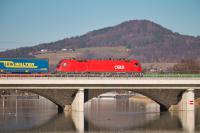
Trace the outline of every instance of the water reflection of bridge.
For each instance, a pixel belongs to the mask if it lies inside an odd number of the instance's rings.
[[[173,133],[185,131],[184,132],[191,133],[196,130],[195,129],[194,117],[190,115],[193,114],[186,111],[187,112],[182,112],[182,114],[176,114],[170,113],[168,112],[163,114],[155,113],[153,114],[135,115],[135,117],[125,117],[126,120],[122,120],[110,119],[105,121],[105,117],[103,117],[97,121],[91,120],[91,118],[86,117],[84,120],[84,116],[83,112],[72,112],[71,114],[67,112],[63,113],[59,115],[56,115],[50,120],[48,122],[36,127],[30,128],[32,129],[27,129],[29,133],[34,132],[32,133],[39,132],[76,132],[80,133],[89,132],[100,132],[98,131],[105,132],[120,131],[122,130],[128,132],[144,132],[142,131],[149,132],[165,132],[163,131],[170,132],[175,132]],[[19,132],[28,132],[25,130],[23,130]],[[145,119],[143,123],[142,124],[142,119]],[[197,132],[200,129],[196,129]],[[118,116],[114,116],[112,117],[116,117]]]
[[[132,132],[141,131],[170,131],[181,131],[183,130],[187,132],[193,132],[195,128],[195,122],[194,111],[183,111],[168,113],[170,112],[164,113],[158,113],[160,112],[155,113],[156,110],[143,110],[146,111],[142,113],[141,110],[132,110],[130,109],[132,105],[128,102],[134,102],[127,99],[120,99],[114,100],[106,99],[103,100],[98,98],[93,100],[86,103],[85,108],[88,108],[90,105],[89,109],[85,109],[85,112],[67,112],[60,114],[55,113],[53,117],[45,122],[46,123],[37,124],[34,127],[28,128],[25,130],[21,130],[19,131],[30,132],[74,132],[79,131],[77,132],[82,133],[85,131],[93,131],[91,132],[100,131],[113,131],[123,130]],[[199,115],[199,110],[197,110],[196,121],[199,121],[198,113]],[[15,113],[16,120],[22,116]],[[196,125],[196,129],[198,130],[199,125]],[[104,109],[107,108],[107,111]],[[199,124],[199,122],[196,123]]]

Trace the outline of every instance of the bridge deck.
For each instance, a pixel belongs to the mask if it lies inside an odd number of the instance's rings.
[[[96,88],[125,89],[129,88],[136,89],[159,89],[163,88],[168,89],[186,89],[191,88],[196,89],[200,89],[200,78],[176,78],[170,77],[152,78],[154,77],[148,78],[144,77],[140,78],[122,77],[1,77],[0,80],[0,89],[59,89],[80,88],[87,88],[91,89]]]

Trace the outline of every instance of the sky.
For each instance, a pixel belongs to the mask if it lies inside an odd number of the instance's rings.
[[[27,46],[31,46],[43,43],[53,42],[64,38],[82,35],[90,31],[110,26],[114,26],[128,20],[149,20],[159,24],[175,32],[186,35],[200,36],[200,0],[0,0],[0,50]]]

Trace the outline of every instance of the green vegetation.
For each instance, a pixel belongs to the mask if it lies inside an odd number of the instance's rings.
[[[151,78],[156,77],[164,77],[162,78],[167,77],[172,77],[176,78],[180,77],[183,78],[181,77],[185,78],[183,77],[188,78],[186,77],[195,78],[199,78],[200,76],[200,74],[185,74],[171,73],[159,74],[161,73],[146,73],[146,75],[145,73],[143,77],[153,77]]]

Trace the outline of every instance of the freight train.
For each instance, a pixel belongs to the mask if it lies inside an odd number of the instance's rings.
[[[120,76],[124,75],[131,76],[142,76],[142,68],[138,60],[119,60],[121,59],[115,60],[110,59],[108,60],[100,60],[95,59],[87,60],[67,59],[62,59],[58,64],[56,68],[55,72],[59,74],[71,74],[85,76],[91,75],[96,76]],[[4,58],[0,58],[0,73],[49,73],[49,63],[47,59],[20,59]]]

